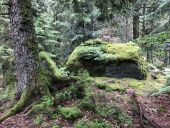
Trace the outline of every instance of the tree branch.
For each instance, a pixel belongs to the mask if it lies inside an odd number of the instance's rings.
[[[5,16],[10,14],[8,13],[0,13],[1,16],[4,16],[5,14]]]

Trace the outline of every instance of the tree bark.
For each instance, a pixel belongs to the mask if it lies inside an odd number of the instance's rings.
[[[32,11],[31,0],[9,0],[10,4],[9,12],[10,16],[10,32],[13,46],[15,59],[16,68],[17,72],[16,71],[17,77],[17,89],[16,93],[20,96],[23,92],[25,88],[33,89],[36,86],[37,82],[37,77],[36,79],[37,73],[37,56],[38,58],[37,48],[38,46],[35,40],[35,32],[33,24],[33,15]]]
[[[146,32],[146,28],[145,23],[146,25],[145,20],[143,17],[142,27],[142,37],[145,36]],[[143,16],[146,14],[146,4],[144,2],[143,7]]]
[[[133,19],[133,39],[135,39],[139,38],[139,22],[140,24],[139,15],[139,5],[137,5],[137,6],[134,10],[136,14],[134,14]]]
[[[24,106],[28,103],[33,92],[34,91],[35,93],[35,87],[37,86],[38,80],[37,81],[38,75],[38,62],[37,64],[38,58],[38,53],[37,51],[38,45],[35,40],[35,32],[33,24],[33,15],[32,11],[31,0],[9,0],[9,4],[10,4],[9,8],[10,26],[10,33],[14,51],[15,63],[16,67],[17,83],[17,87],[16,96],[19,100],[17,104],[6,113],[2,116],[0,118],[0,122],[22,110]]]

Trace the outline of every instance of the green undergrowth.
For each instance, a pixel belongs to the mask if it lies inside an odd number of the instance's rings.
[[[83,110],[92,111],[94,112],[96,107],[96,106],[93,100],[91,99],[93,98],[87,97],[85,98],[79,102],[77,106],[79,106],[77,107]]]
[[[33,121],[33,123],[37,125],[41,125],[45,120],[42,114],[39,114],[38,116],[37,114]]]
[[[152,95],[156,95],[154,96],[164,94],[170,94],[170,77],[168,69],[165,70],[168,70],[164,72],[166,72],[166,84],[165,82],[164,86],[161,87],[157,92]]]
[[[42,98],[43,99],[38,102],[33,103],[32,107],[29,111],[28,114],[31,115],[41,114],[45,115],[50,118],[51,118],[51,119],[55,117],[55,115],[54,111],[55,111],[52,107],[54,103],[54,101],[50,98],[52,97],[48,97],[46,96]]]
[[[58,112],[61,116],[62,118],[70,120],[74,120],[83,116],[83,115],[80,109],[76,107],[61,107],[59,106],[58,108]]]
[[[109,119],[116,120],[118,124],[122,126],[126,125],[131,126],[132,124],[132,119],[122,110],[117,106],[111,103],[108,102],[111,102],[107,100],[105,94],[99,94],[94,91],[96,87],[96,83],[95,82],[89,75],[86,71],[82,71],[84,72],[79,73],[79,79],[76,83],[72,83],[71,86],[68,87],[60,91],[56,92],[56,98],[55,96],[56,103],[56,107],[58,106],[57,110],[59,115],[64,119],[74,121],[84,116],[84,114],[83,116],[84,111],[90,111],[99,116],[103,119]],[[94,128],[97,126],[100,128],[106,127],[106,125],[104,122],[92,121],[92,120],[86,125],[88,126],[84,125],[84,128],[89,127],[89,126],[93,128],[94,124]],[[82,121],[78,121],[74,126],[77,128],[81,127],[84,123]],[[114,87],[113,88],[109,87],[114,91],[116,91],[119,89]],[[65,105],[66,101],[71,102],[71,106],[66,104]]]
[[[93,120],[79,120],[74,126],[74,128],[112,128],[112,126],[108,123],[105,121],[97,119]]]
[[[14,90],[15,86],[16,85],[8,85],[8,87],[4,89],[0,90],[0,100],[2,100],[9,99],[13,97],[15,93],[15,88]]]
[[[111,119],[112,118],[116,119],[119,125],[124,126],[126,124],[128,124],[128,126],[132,126],[133,122],[132,124],[132,118],[122,111],[119,107],[109,103],[98,103],[96,106],[96,112],[97,114],[102,116],[102,117]]]
[[[87,71],[81,70],[83,71],[79,71],[77,79],[78,80],[74,83],[70,83],[69,87],[63,89],[56,92],[55,99],[57,104],[60,104],[61,101],[65,101],[73,99],[79,99],[83,98],[91,92],[90,90],[92,86],[91,87],[92,81],[92,79],[89,75]]]

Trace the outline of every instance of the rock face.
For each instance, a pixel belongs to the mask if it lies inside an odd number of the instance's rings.
[[[116,44],[104,42],[101,40],[98,39],[94,40],[90,40],[84,43],[83,43],[74,50],[70,56],[66,64],[69,69],[72,70],[86,69],[89,71],[90,75],[95,76],[103,76],[119,78],[128,78],[145,79],[146,77],[146,70],[142,56],[140,54],[140,49],[136,44],[132,43],[120,44]]]

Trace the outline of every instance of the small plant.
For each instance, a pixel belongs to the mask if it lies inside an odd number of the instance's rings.
[[[98,103],[96,106],[96,113],[100,115],[105,118],[115,118],[122,127],[124,124],[128,124],[126,125],[130,126],[132,125],[132,121],[131,116],[130,118],[127,114],[123,113],[123,111],[119,108],[118,107],[113,105],[113,104],[102,103]]]
[[[60,127],[56,125],[52,125],[51,128],[60,128]]]
[[[87,121],[81,120],[77,122],[74,126],[74,128],[112,128],[112,126],[104,121],[102,120],[97,120]]]
[[[124,126],[125,124],[129,126],[130,127],[131,127],[133,123],[132,122],[132,118],[126,114],[124,113],[120,113],[117,118],[118,122],[121,126]]]
[[[120,113],[120,109],[116,107],[111,104],[103,103],[97,103],[96,106],[96,113],[100,115],[105,118],[109,118],[115,116],[113,115],[118,115],[116,114]]]
[[[60,92],[56,94],[56,96],[57,102],[61,102],[60,101],[73,99],[82,98],[84,97],[84,89],[83,85],[73,84],[73,85],[67,88],[63,91],[63,90]]]
[[[95,111],[95,104],[91,101],[93,100],[87,98],[85,99],[78,104],[78,108],[85,110],[91,111]]]
[[[157,111],[160,115],[160,113],[165,113],[166,112],[166,108],[164,106],[160,106],[157,110]]]
[[[50,97],[46,96],[45,97],[44,96],[42,100],[43,102],[42,103],[44,104],[48,107],[52,106],[54,103],[53,101]]]
[[[39,115],[37,115],[34,120],[33,122],[35,123],[33,124],[40,125],[45,121],[43,115],[41,114]]]
[[[58,110],[59,110],[59,114],[64,118],[70,120],[74,120],[80,117],[82,117],[82,113],[81,110],[76,107],[59,107]]]

